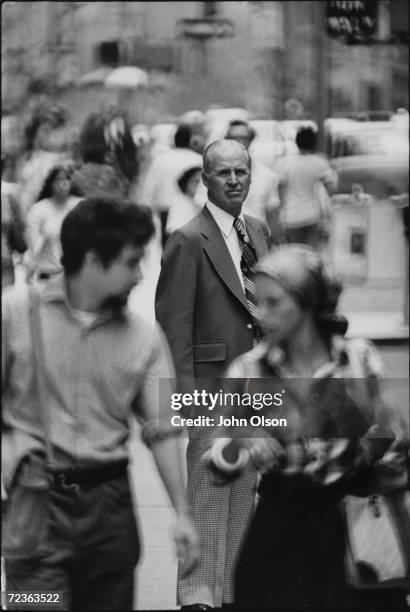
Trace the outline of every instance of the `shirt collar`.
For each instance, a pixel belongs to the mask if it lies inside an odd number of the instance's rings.
[[[38,290],[40,296],[43,301],[50,302],[57,301],[66,303],[68,305],[65,281],[65,277],[64,273],[59,273],[51,278],[50,280],[43,284],[41,288]]]
[[[219,227],[226,238],[228,238],[232,230],[235,217],[223,210],[218,207],[214,204],[208,200],[206,205],[211,214]],[[238,215],[244,224],[245,225],[244,217],[242,212]]]
[[[327,378],[335,375],[339,367],[344,366],[347,358],[347,355],[345,347],[345,340],[336,336],[331,339],[331,356],[328,362],[319,367],[312,378]],[[285,352],[281,347],[277,346],[270,347],[266,341],[262,341],[253,349],[256,357],[266,362],[272,368],[280,370],[282,367],[285,357]]]

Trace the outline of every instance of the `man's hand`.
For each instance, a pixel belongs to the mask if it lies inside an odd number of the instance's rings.
[[[186,513],[177,514],[177,518],[174,530],[174,540],[176,547],[176,553],[179,562],[184,564],[184,570],[182,571],[181,576],[183,578],[190,574],[197,565],[200,557],[200,550],[199,537],[190,517]]]

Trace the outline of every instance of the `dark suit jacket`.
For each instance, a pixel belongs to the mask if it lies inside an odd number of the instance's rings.
[[[155,305],[157,319],[164,330],[170,345],[178,378],[183,379],[220,377],[233,359],[253,347],[253,322],[237,272],[219,227],[206,206],[199,215],[186,225],[171,235],[164,248],[161,271],[157,287]],[[269,250],[269,234],[267,226],[255,218],[245,216],[246,230],[259,258]]]

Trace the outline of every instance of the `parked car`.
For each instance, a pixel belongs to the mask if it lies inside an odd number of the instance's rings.
[[[333,166],[338,174],[338,193],[350,193],[354,182],[361,184],[365,192],[377,199],[385,199],[408,191],[409,142],[408,135],[408,125],[403,119],[399,122],[394,116],[389,121],[359,121],[352,119],[329,119],[325,121],[327,152]]]
[[[256,135],[250,150],[254,157],[266,165],[274,169],[276,161],[283,155],[296,154],[299,152],[295,141],[297,132],[300,127],[311,127],[317,132],[317,124],[311,120],[282,120],[282,121],[270,119],[252,119],[250,122],[251,126],[256,130]]]

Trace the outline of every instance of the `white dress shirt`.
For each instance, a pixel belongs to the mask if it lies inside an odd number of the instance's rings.
[[[236,230],[233,226],[234,221],[234,217],[225,211],[215,205],[208,200],[206,204],[212,216],[220,229],[238,274],[244,293],[245,292],[241,267],[241,260],[243,249]],[[245,222],[242,211],[238,216],[242,221],[245,227]]]

